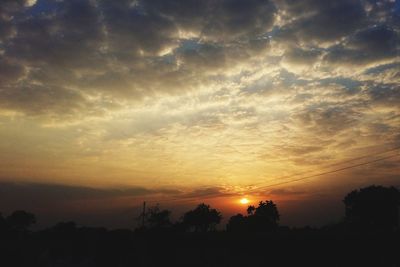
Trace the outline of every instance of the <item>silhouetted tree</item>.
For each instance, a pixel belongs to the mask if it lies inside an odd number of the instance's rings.
[[[6,227],[6,221],[1,212],[0,215],[0,231],[5,229]]]
[[[247,214],[249,215],[253,215],[253,214],[256,209],[253,205],[249,205],[251,206],[248,206],[247,210]]]
[[[152,207],[147,210],[146,217],[146,224],[148,228],[153,229],[161,229],[169,227],[172,225],[170,218],[171,211],[167,210],[160,210],[159,205],[155,205],[157,206]]]
[[[221,214],[215,209],[211,209],[209,205],[202,203],[197,206],[194,210],[189,211],[184,214],[182,222],[188,229],[192,229],[197,232],[204,232],[214,230],[216,225],[219,224],[222,218]]]
[[[25,231],[29,229],[29,227],[36,223],[36,218],[34,214],[22,210],[19,210],[15,211],[5,219],[9,227],[14,230],[19,231]]]
[[[255,209],[254,216],[261,218],[262,218],[266,221],[272,225],[277,226],[280,218],[280,217],[276,204],[271,201],[273,200],[269,201],[268,200],[264,202],[262,201],[259,202],[259,206]]]
[[[238,214],[234,216],[233,216],[230,218],[226,227],[226,230],[229,232],[245,232],[248,230],[247,227],[247,217],[242,215],[243,214]]]
[[[227,231],[234,232],[243,232],[247,231],[252,232],[258,232],[271,231],[277,229],[280,216],[276,204],[272,201],[261,201],[257,208],[253,206],[249,206],[247,209],[248,216],[243,216],[242,214],[238,214],[230,218],[230,219],[227,225]]]
[[[400,195],[399,190],[394,187],[385,187],[373,185],[359,190],[355,190],[346,195],[343,201],[345,205],[345,211],[346,221],[351,224],[360,227],[387,229],[393,229],[399,227],[399,217]]]

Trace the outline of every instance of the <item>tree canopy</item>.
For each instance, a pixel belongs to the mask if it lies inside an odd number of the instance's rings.
[[[191,229],[197,232],[204,232],[212,230],[215,230],[216,225],[219,224],[222,218],[221,214],[215,209],[210,208],[210,206],[203,203],[198,205],[195,209],[187,212],[183,215],[182,223],[187,229]]]
[[[247,211],[248,216],[243,216],[241,213],[231,217],[227,225],[227,230],[235,232],[258,232],[271,231],[277,228],[280,217],[276,204],[272,200],[268,201],[260,201],[258,207],[248,206]]]
[[[11,228],[18,231],[25,231],[34,224],[36,223],[36,218],[34,214],[22,210],[18,210],[16,211],[15,211],[10,215],[6,218],[7,225]]]
[[[170,218],[171,211],[164,209],[166,210],[161,210],[158,204],[157,206],[152,207],[147,210],[146,217],[146,226],[150,229],[163,229],[168,227],[172,225]]]
[[[358,227],[362,227],[386,229],[391,229],[399,227],[399,217],[400,195],[399,190],[394,187],[373,186],[368,187],[353,191],[346,195],[343,201],[345,205],[345,214],[347,222]]]

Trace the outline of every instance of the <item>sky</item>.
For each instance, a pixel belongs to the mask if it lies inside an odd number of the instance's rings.
[[[400,186],[400,1],[391,0],[120,0],[2,0],[0,4],[0,211],[6,214],[15,209],[26,209],[36,213],[43,224],[72,219],[82,223],[115,227],[130,226],[143,201],[171,209],[176,219],[184,210],[204,201],[222,211],[225,218],[246,209],[238,200],[246,196],[252,205],[261,200],[271,199],[277,203],[283,224],[296,225],[329,223],[343,216],[342,198],[351,190],[374,184]]]

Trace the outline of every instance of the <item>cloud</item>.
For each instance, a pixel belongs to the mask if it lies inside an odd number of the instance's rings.
[[[301,112],[298,112],[294,117],[295,120],[301,123],[304,127],[308,128],[315,133],[324,134],[337,134],[341,131],[357,124],[361,115],[357,111],[352,108],[348,107],[339,107],[335,105],[331,106],[323,104],[319,106],[311,106]]]
[[[19,80],[8,81],[2,88],[11,99],[20,86],[30,88],[40,85],[62,91],[68,90],[74,91],[79,95],[87,95],[94,99],[98,97],[110,97],[117,100],[127,98],[139,99],[148,96],[192,90],[206,83],[210,76],[215,75],[210,70],[239,64],[249,56],[252,57],[264,51],[268,44],[268,40],[259,36],[270,29],[273,25],[275,8],[271,1],[139,1],[135,4],[131,1],[63,1],[51,2],[43,0],[37,3],[20,1],[13,4],[7,2],[2,9],[3,17],[8,23],[3,35],[7,36],[2,47],[1,71],[4,76],[13,71],[15,79],[18,74]],[[37,104],[43,107],[43,113],[49,112],[63,114],[69,109],[56,109],[45,100]],[[7,109],[15,109],[29,112],[28,108],[17,107],[16,105],[2,105]],[[197,49],[188,49],[187,40],[197,45]],[[71,100],[69,105],[74,106],[76,102]],[[94,101],[93,105],[102,105]],[[82,107],[81,112],[87,112]]]
[[[393,26],[393,4],[387,0],[378,5],[372,1],[343,0],[326,3],[310,0],[293,3],[285,0],[252,0],[184,1],[180,0],[116,1],[42,1],[2,1],[3,41],[1,48],[0,73],[4,98],[10,98],[10,105],[3,101],[1,108],[39,115],[49,113],[63,117],[68,113],[81,112],[81,117],[98,116],[123,108],[127,101],[139,103],[147,97],[158,98],[168,95],[179,95],[221,86],[221,79],[227,80],[243,71],[254,72],[254,66],[272,60],[272,55],[282,59],[282,66],[302,75],[318,75],[334,66],[370,64],[393,59],[398,51],[398,33]],[[30,92],[34,96],[23,101],[16,101],[21,90]],[[49,101],[50,97],[34,97],[52,92],[54,101]],[[104,108],[104,103],[109,100],[115,104]],[[30,91],[22,88],[37,88]],[[380,26],[374,26],[378,21]]]
[[[296,47],[293,47],[285,53],[284,58],[286,61],[292,64],[297,65],[305,65],[309,66],[314,64],[318,59],[322,52],[314,49],[308,50]]]
[[[263,33],[267,31],[272,27],[274,20],[275,7],[271,0],[221,0],[215,1],[207,0],[203,1],[189,0],[190,1],[178,0],[165,1],[157,0],[152,0],[148,1],[141,1],[138,5],[142,4],[145,10],[151,13],[170,18],[180,28],[184,31],[194,34],[198,34],[203,38],[207,40],[228,42],[238,38],[255,36]]]
[[[120,189],[104,188],[106,189],[80,186],[73,186],[52,184],[36,183],[23,183],[1,182],[0,185],[0,202],[5,205],[0,205],[2,209],[6,208],[8,209],[21,207],[25,208],[46,209],[56,206],[60,207],[69,203],[81,203],[85,201],[113,201],[118,198],[125,197],[142,197],[156,195],[162,195],[167,196],[182,193],[178,190],[165,188],[157,189],[149,189],[142,187],[129,187]]]
[[[13,21],[13,16],[23,10],[27,7],[34,5],[35,1],[21,0],[17,0],[13,1],[9,0],[5,0],[0,3],[0,43],[3,42],[14,35],[16,30]]]
[[[219,187],[208,187],[206,188],[202,188],[193,190],[189,192],[179,195],[179,198],[182,199],[193,198],[198,199],[196,198],[202,199],[209,198],[224,197],[237,195],[231,192],[227,192],[225,188]]]
[[[166,188],[150,189],[143,187],[107,188],[94,188],[90,187],[40,183],[26,183],[0,182],[0,211],[10,212],[16,209],[24,209],[37,213],[42,220],[40,222],[42,226],[47,221],[53,222],[57,218],[62,218],[69,214],[74,218],[78,217],[79,221],[91,219],[104,215],[104,213],[110,213],[114,216],[121,216],[122,219],[126,219],[126,211],[139,214],[138,206],[141,205],[141,200],[145,199],[149,205],[154,205],[156,199],[160,203],[165,207],[171,205],[170,201],[179,201],[192,200],[201,201],[205,199],[232,196],[233,194],[228,192],[220,187],[211,187],[185,191],[172,188]],[[114,227],[121,218],[105,218],[111,221],[111,226]],[[96,225],[100,222],[94,222]]]
[[[195,183],[202,188],[193,192],[182,192],[182,196],[225,195],[223,187],[210,185],[226,181],[239,184],[266,176],[271,177],[294,168],[317,167],[326,162],[357,154],[360,147],[368,146],[372,142],[380,145],[398,140],[399,120],[399,16],[394,1],[350,0],[327,1],[311,0],[294,1],[284,0],[125,0],[117,1],[97,0],[23,1],[0,2],[0,126],[3,140],[0,144],[3,166],[2,177],[21,177],[34,171],[39,180],[57,175],[64,181],[80,182],[83,174],[106,185],[110,175],[123,184],[133,183],[151,187],[152,182],[190,187],[195,177],[204,177]]]
[[[364,29],[356,33],[350,37],[343,43],[341,45],[332,47],[326,55],[324,59],[329,64],[350,65],[354,66],[359,65],[363,65],[378,62],[385,60],[391,60],[395,59],[399,52],[399,41],[400,41],[398,33],[394,30],[384,25],[379,26],[374,26],[371,28]]]
[[[283,1],[277,1],[281,11],[283,19],[289,22],[284,26],[300,40],[304,42],[330,42],[336,40],[349,34],[366,24],[366,14],[361,1],[355,0],[344,0],[324,2],[316,0],[311,0],[297,1],[294,3],[291,1],[281,0]]]
[[[21,65],[8,59],[1,56],[0,57],[0,86],[7,85],[14,82],[20,80],[18,79],[22,78],[25,73],[25,68]]]
[[[181,199],[199,199],[220,197],[236,195],[228,191],[224,188],[220,187],[206,187],[192,190],[188,189],[184,190],[172,188],[153,188],[151,189],[143,187],[97,188],[82,186],[63,185],[59,184],[38,183],[16,182],[0,182],[0,197],[1,203],[7,203],[7,206],[17,206],[21,207],[25,206],[30,207],[33,202],[36,205],[51,205],[56,204],[61,205],[62,203],[100,200],[103,201],[112,201],[117,198],[128,198],[145,197],[150,199],[155,196],[158,196],[159,200],[172,198]]]
[[[30,183],[23,183],[1,182],[0,187],[3,196],[9,196],[22,197],[26,196],[35,197],[41,197],[51,199],[59,199],[61,200],[76,199],[105,198],[125,196],[141,196],[155,194],[177,194],[181,191],[170,189],[161,189],[157,190],[153,189],[149,189],[142,187],[131,187],[118,189],[106,188],[95,188],[80,186],[75,186],[52,184]]]
[[[369,86],[367,91],[369,95],[372,102],[372,103],[377,104],[381,106],[387,107],[388,106],[398,107],[400,103],[400,91],[398,87],[398,84],[382,84],[376,83],[374,84]]]
[[[302,195],[306,193],[307,192],[302,191],[298,191],[286,189],[279,188],[281,189],[274,189],[267,192],[266,194],[272,195],[285,196],[289,196]]]
[[[54,112],[60,114],[66,113],[67,114],[75,113],[74,110],[78,112],[87,103],[82,95],[78,92],[65,88],[54,86],[55,87],[50,87],[38,85],[20,85],[14,88],[4,87],[0,90],[2,93],[0,97],[0,105],[4,108],[8,108],[13,110],[22,111],[29,114],[38,114]],[[86,110],[89,106],[85,106]]]

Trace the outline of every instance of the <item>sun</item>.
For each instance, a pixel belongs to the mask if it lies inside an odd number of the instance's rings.
[[[246,198],[242,198],[238,201],[242,204],[244,204],[244,205],[249,203],[250,201]]]

